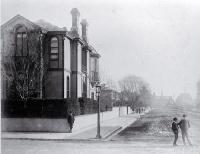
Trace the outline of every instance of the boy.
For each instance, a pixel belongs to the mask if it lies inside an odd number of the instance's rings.
[[[177,146],[176,141],[177,143],[178,136],[178,132],[179,126],[178,128],[177,118],[175,118],[177,117],[173,118],[172,126],[172,130],[174,134],[175,139],[174,137],[174,139],[173,146]]]

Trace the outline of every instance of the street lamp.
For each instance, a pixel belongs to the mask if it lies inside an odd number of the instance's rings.
[[[100,85],[96,85],[96,94],[98,105],[97,118],[97,133],[96,138],[100,139],[101,138],[100,131],[100,103],[99,99],[101,90],[101,86]]]

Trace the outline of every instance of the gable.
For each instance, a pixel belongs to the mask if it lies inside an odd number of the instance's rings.
[[[24,26],[29,30],[35,30],[40,29],[40,27],[32,22],[25,18],[20,15],[17,15],[5,23],[1,26],[1,31],[2,33],[6,31],[12,31],[14,32],[16,28],[20,26]]]

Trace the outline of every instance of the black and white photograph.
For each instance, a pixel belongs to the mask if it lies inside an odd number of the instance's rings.
[[[1,51],[0,55],[1,69],[0,95],[1,99],[1,141],[0,148],[2,154],[200,154],[200,0],[195,0],[0,0],[0,29],[1,39],[0,43]]]

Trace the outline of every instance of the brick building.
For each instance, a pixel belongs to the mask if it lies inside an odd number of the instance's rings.
[[[39,58],[36,59],[40,64],[41,69],[36,73],[38,84],[35,85],[36,89],[33,97],[42,98],[78,98],[80,97],[95,98],[95,91],[94,84],[98,77],[99,67],[99,60],[100,56],[94,48],[89,44],[87,35],[88,23],[84,18],[79,24],[79,19],[80,13],[76,8],[71,9],[72,21],[72,26],[70,30],[56,26],[45,21],[41,20],[34,22],[28,20],[20,15],[17,15],[11,19],[1,26],[1,52],[9,56],[13,56],[15,60],[26,59],[28,55],[30,55],[35,52],[39,53]],[[12,88],[12,84],[7,78],[3,76],[2,79],[2,98],[6,98],[10,96],[9,93]],[[31,44],[32,46],[37,47],[33,51],[30,47],[30,43],[29,34],[33,35],[34,33],[35,38]],[[82,28],[82,36],[79,32],[79,25],[80,23]],[[2,63],[7,60],[2,59]]]

